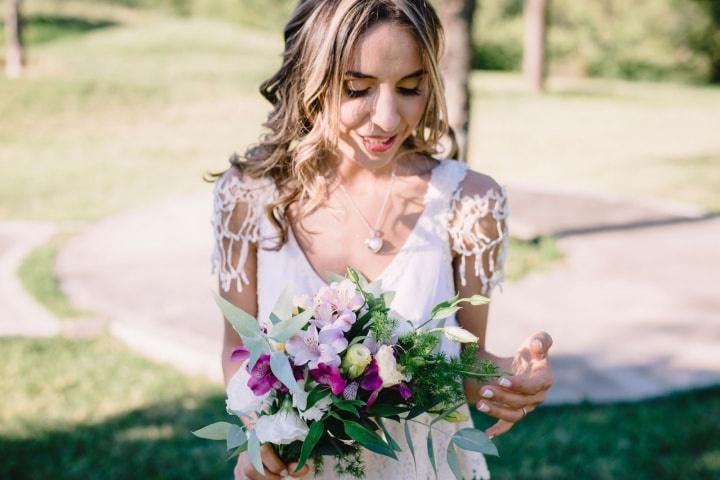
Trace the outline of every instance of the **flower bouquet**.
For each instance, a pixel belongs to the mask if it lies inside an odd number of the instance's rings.
[[[488,303],[489,299],[479,295],[463,298],[453,297],[434,306],[429,319],[417,327],[388,309],[395,293],[381,290],[377,282],[370,283],[351,266],[346,277],[331,273],[328,282],[314,296],[294,295],[291,284],[284,290],[265,324],[216,294],[216,300],[224,315],[241,337],[244,344],[232,352],[231,359],[244,362],[228,383],[226,405],[228,414],[244,418],[244,423],[217,422],[193,432],[197,437],[225,441],[231,458],[246,450],[255,469],[264,472],[259,449],[262,443],[271,442],[284,462],[298,462],[297,472],[311,459],[317,474],[323,468],[323,455],[336,457],[335,472],[363,478],[364,470],[361,454],[363,448],[396,460],[401,447],[383,423],[388,420],[404,424],[405,439],[414,459],[416,454],[407,422],[423,423],[428,427],[427,449],[430,461],[437,474],[432,438],[433,424],[440,421],[462,421],[468,418],[458,409],[466,404],[462,380],[466,378],[492,379],[504,374],[490,361],[477,359],[477,337],[458,326],[445,326],[445,319],[457,311],[462,301],[477,305]],[[479,429],[464,428],[455,432],[447,448],[448,464],[457,478],[461,478],[456,448],[498,456],[494,443]],[[447,341],[465,344],[458,356],[449,356],[440,349],[443,336]],[[416,417],[429,412],[431,420],[426,423]]]

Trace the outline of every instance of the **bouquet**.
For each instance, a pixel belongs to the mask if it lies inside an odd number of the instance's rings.
[[[493,379],[503,374],[491,361],[477,359],[477,337],[458,326],[445,326],[445,319],[459,310],[461,301],[476,305],[488,303],[489,299],[478,294],[465,299],[456,295],[433,308],[429,319],[417,327],[388,309],[395,292],[381,291],[378,282],[370,283],[351,266],[345,277],[331,273],[328,282],[314,296],[294,294],[292,284],[286,287],[266,322],[262,323],[215,293],[216,300],[224,315],[241,337],[244,344],[232,352],[231,359],[244,362],[228,383],[226,406],[228,414],[244,418],[245,423],[217,422],[193,432],[197,437],[225,441],[231,458],[246,450],[255,469],[264,472],[259,445],[270,442],[285,462],[298,461],[297,472],[311,459],[317,474],[323,469],[323,455],[334,455],[336,472],[363,479],[364,469],[361,454],[363,448],[397,460],[400,445],[390,434],[385,421],[404,423],[405,440],[414,459],[416,454],[407,422],[424,423],[428,428],[427,448],[430,461],[437,474],[432,438],[433,424],[440,421],[462,421],[468,418],[457,409],[467,404],[462,383],[463,378]],[[463,428],[453,434],[446,453],[450,468],[457,478],[462,478],[456,448],[494,455],[499,455],[492,441],[479,429]],[[449,356],[440,349],[443,336],[447,341],[465,344],[457,356]],[[426,423],[416,417],[429,412],[431,420]]]

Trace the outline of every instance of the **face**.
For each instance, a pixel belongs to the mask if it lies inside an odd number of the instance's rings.
[[[384,22],[373,26],[360,38],[352,56],[349,69],[343,77],[343,89],[340,112],[339,149],[343,155],[368,168],[376,168],[388,164],[398,153],[404,140],[411,134],[421,119],[428,96],[426,75],[423,70],[419,47],[411,33],[395,24]]]

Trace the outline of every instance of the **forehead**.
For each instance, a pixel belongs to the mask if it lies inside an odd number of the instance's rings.
[[[373,76],[379,79],[388,78],[400,78],[423,67],[419,46],[414,36],[405,28],[390,22],[382,22],[372,26],[359,38],[350,58],[350,70],[357,71]]]

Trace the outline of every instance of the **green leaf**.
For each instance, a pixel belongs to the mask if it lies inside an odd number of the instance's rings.
[[[227,450],[230,450],[241,445],[247,441],[247,437],[243,428],[237,425],[232,425],[229,430],[227,437]]]
[[[346,279],[346,277],[331,271],[326,272],[326,279],[327,283],[340,282]]]
[[[438,310],[432,314],[432,319],[445,319],[457,312],[461,308],[458,306],[448,306]]]
[[[248,439],[248,453],[252,464],[255,469],[262,475],[264,475],[264,469],[261,456],[260,449],[260,443],[258,439],[254,430],[251,430]]]
[[[392,302],[397,292],[393,291],[386,291],[382,293],[382,297],[384,302],[386,306],[389,306]]]
[[[213,292],[215,299],[223,314],[228,321],[233,327],[243,338],[244,341],[246,337],[255,337],[261,334],[257,319],[245,311],[226,300],[215,292]]]
[[[381,417],[376,417],[375,419],[376,423],[380,426],[385,436],[386,440],[392,449],[396,451],[401,451],[401,447],[399,445],[391,435],[384,424]]]
[[[246,440],[246,442],[242,444],[233,451],[227,458],[227,460],[229,460],[237,456],[248,449],[248,443]]]
[[[428,428],[427,443],[427,449],[429,457],[433,470],[435,474],[435,478],[437,478],[437,470],[436,461],[434,453],[433,441],[432,436],[432,428]]]
[[[297,403],[298,408],[302,411],[306,409],[308,395],[301,386],[295,379],[288,358],[284,352],[272,352],[270,359],[271,372],[289,389]]]
[[[462,301],[467,301],[473,305],[481,305],[490,303],[490,298],[482,296],[478,294],[475,294],[470,297],[461,299],[457,302]]]
[[[497,448],[489,438],[483,431],[473,428],[463,428],[455,433],[452,438],[452,440],[456,445],[459,448],[489,455],[499,456]]]
[[[350,342],[347,348],[351,347],[351,346],[360,342],[364,341],[367,337],[366,335],[361,335],[353,338]]]
[[[266,339],[262,336],[255,337],[243,337],[243,342],[245,347],[249,350],[250,354],[248,364],[249,368],[253,368],[259,357],[263,354],[270,354],[271,352],[269,345]]]
[[[409,422],[405,421],[404,424],[404,430],[406,442],[413,458],[414,464],[415,469],[417,469],[415,453],[414,445],[412,439],[411,433],[409,429]]]
[[[372,451],[389,457],[397,460],[394,450],[378,435],[374,432],[367,429],[359,423],[345,419],[343,422],[345,433],[351,438],[359,443],[366,448]]]
[[[324,385],[317,385],[309,392],[306,405],[306,409],[313,407],[318,401],[327,396],[330,395],[331,391],[329,388]]]
[[[360,416],[356,406],[351,403],[347,403],[349,402],[344,400],[334,403],[334,406],[340,410],[346,411],[358,417]]]
[[[409,407],[387,404],[378,404],[376,403],[368,409],[368,415],[375,416],[388,417],[392,415],[396,415],[402,413],[407,412],[411,409]]]
[[[313,314],[313,310],[307,310],[282,322],[272,326],[268,334],[268,336],[280,342],[284,342],[288,340],[307,324]]]
[[[424,407],[420,405],[415,405],[417,406],[412,407],[409,411],[405,418],[405,420],[409,420],[414,418],[420,415],[425,412],[425,408]]]
[[[299,460],[294,472],[298,472],[305,464],[311,454],[314,447],[320,439],[324,431],[324,420],[317,420],[310,427],[307,435],[302,445]]]
[[[227,422],[217,422],[192,432],[196,436],[200,438],[214,440],[226,440],[231,429],[237,425]]]
[[[456,479],[459,480],[463,480],[462,472],[460,466],[456,450],[455,449],[454,443],[452,440],[448,443],[447,452],[447,462]]]
[[[272,311],[273,314],[281,321],[285,321],[292,318],[294,289],[292,282],[289,282],[280,295]]]
[[[270,320],[272,325],[276,325],[282,322],[282,321],[278,316],[271,312],[269,316]]]

